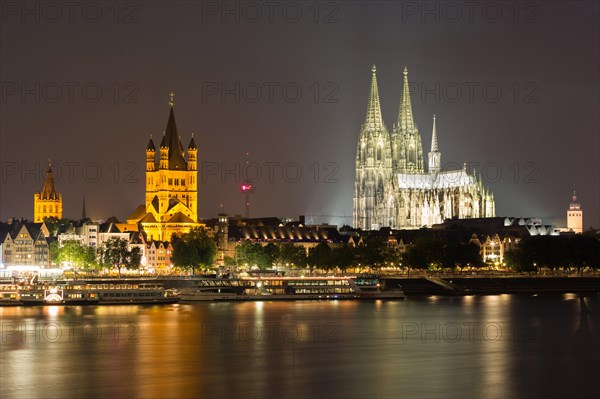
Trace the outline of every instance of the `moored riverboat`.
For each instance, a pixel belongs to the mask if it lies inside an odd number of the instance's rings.
[[[359,299],[401,299],[405,298],[405,294],[400,285],[394,288],[385,287],[385,285],[377,275],[360,275],[350,280],[351,284],[355,287]]]
[[[83,284],[71,283],[73,284],[56,285],[32,284],[20,285],[0,286],[0,305],[106,305],[129,304],[149,304],[176,303],[181,299],[175,290],[165,289],[162,285],[154,284]]]
[[[355,277],[288,277],[279,276],[273,277],[219,278],[203,278],[196,280],[194,287],[182,288],[180,292],[182,301],[219,301],[254,300],[313,300],[358,299],[401,299],[405,297],[402,290],[383,290],[381,285],[373,285],[374,290],[367,284],[358,284],[354,281]]]

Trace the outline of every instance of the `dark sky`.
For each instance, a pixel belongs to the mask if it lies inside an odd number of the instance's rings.
[[[497,216],[538,216],[550,223],[565,225],[565,214],[574,184],[584,211],[584,226],[600,227],[599,50],[600,7],[596,1],[483,2],[470,9],[466,3],[369,1],[256,3],[226,2],[229,13],[223,13],[223,2],[167,1],[115,2],[86,2],[69,10],[68,2],[43,3],[2,1],[0,75],[2,86],[0,125],[1,188],[0,219],[33,216],[33,192],[41,189],[46,161],[50,157],[57,167],[57,187],[64,197],[64,216],[80,217],[82,197],[86,197],[88,215],[95,218],[125,217],[144,200],[145,147],[150,134],[160,138],[168,120],[168,93],[174,90],[177,124],[186,147],[193,131],[199,150],[199,216],[215,217],[221,203],[228,214],[243,214],[243,199],[238,188],[245,174],[254,177],[258,168],[243,169],[246,151],[261,170],[252,199],[251,216],[296,217],[303,213],[312,222],[351,223],[356,142],[366,109],[372,64],[376,64],[384,118],[389,128],[397,118],[404,65],[408,67],[413,90],[413,109],[426,152],[430,148],[432,115],[436,113],[440,151],[446,168],[467,161],[482,174],[495,195]]]

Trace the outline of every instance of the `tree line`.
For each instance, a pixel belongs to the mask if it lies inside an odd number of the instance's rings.
[[[345,270],[352,268],[408,267],[418,269],[461,269],[465,267],[485,267],[478,244],[463,242],[443,236],[420,236],[403,252],[398,245],[390,245],[384,236],[372,235],[356,246],[345,244],[331,244],[324,241],[309,249],[293,243],[269,243],[265,245],[259,242],[243,241],[236,247],[235,256],[224,258],[225,266],[244,266],[268,269],[274,266],[284,266],[298,269]],[[535,272],[541,268],[583,271],[585,268],[600,269],[600,240],[593,232],[569,236],[534,236],[523,239],[517,249],[505,252],[504,261],[510,269],[520,272]],[[130,247],[127,240],[112,237],[99,248],[85,246],[76,241],[63,241],[59,247],[56,241],[51,244],[52,260],[57,263],[67,262],[77,269],[95,270],[112,266],[120,275],[122,268],[139,269],[142,254],[139,247]],[[217,253],[217,247],[214,239],[205,228],[197,228],[172,240],[173,248],[171,260],[176,267],[195,273],[200,269],[211,269],[214,265]]]
[[[50,246],[50,255],[53,262],[57,264],[62,264],[66,263],[77,271],[93,271],[105,268],[114,268],[121,277],[122,268],[133,269],[137,269],[141,266],[142,253],[139,247],[135,246],[130,248],[128,240],[113,237],[106,241],[101,246],[97,247],[85,245],[76,240],[66,240],[59,244],[58,241],[53,241]]]
[[[363,244],[356,246],[345,244],[331,245],[324,241],[306,251],[303,247],[297,246],[292,243],[270,243],[266,245],[249,241],[244,241],[237,246],[235,258],[226,258],[226,265],[239,265],[256,266],[261,269],[266,269],[276,265],[284,265],[296,268],[304,268],[330,270],[338,268],[344,271],[350,268],[362,267],[369,268],[394,267],[402,266],[422,269],[443,268],[460,268],[466,266],[479,266],[483,264],[479,251],[479,247],[475,244],[467,244],[439,238],[429,237],[419,238],[404,254],[399,246],[389,244],[383,237],[372,237],[366,239]]]
[[[505,255],[505,263],[515,271],[528,272],[536,272],[541,268],[546,268],[552,270],[562,269],[563,271],[576,270],[581,273],[586,268],[597,270],[600,266],[600,240],[592,232],[567,236],[533,236],[523,239],[516,250],[508,251]]]

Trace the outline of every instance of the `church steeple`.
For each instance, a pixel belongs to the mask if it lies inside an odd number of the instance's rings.
[[[378,228],[379,225],[388,225],[389,221],[385,217],[386,210],[379,206],[384,198],[388,198],[386,190],[390,187],[391,180],[392,162],[390,137],[382,117],[375,64],[371,69],[371,84],[365,121],[361,129],[356,156],[356,160],[353,223],[355,227],[366,229]]]
[[[398,125],[401,132],[414,131],[415,127],[410,96],[410,93],[408,77],[408,71],[406,66],[403,73],[404,77],[403,88],[401,101],[398,119]]]
[[[372,73],[371,86],[367,111],[365,122],[366,130],[373,130],[382,129],[384,126],[381,111],[380,101],[376,73],[376,67],[374,64],[371,69]]]
[[[170,92],[170,102],[169,100],[170,111],[167,125],[163,139],[161,143],[161,149],[168,150],[167,154],[168,164],[167,168],[171,170],[186,170],[187,166],[184,157],[184,153],[178,132],[174,114],[174,94]]]
[[[438,149],[438,144],[436,126],[436,117],[434,113],[433,117],[432,140],[431,146],[431,150],[428,155],[429,157],[429,173],[438,173],[441,168],[441,154]]]
[[[51,163],[49,160],[48,167],[46,174],[46,177],[40,198],[45,200],[50,199],[54,200],[59,198],[55,188],[53,173],[51,167]]]
[[[38,223],[49,217],[55,217],[59,219],[62,218],[62,195],[56,191],[53,174],[50,161],[48,161],[48,167],[43,187],[41,192],[36,192],[34,195],[34,222]]]
[[[414,119],[411,102],[407,68],[405,66],[403,74],[404,76],[402,94],[397,122],[392,133],[392,142],[394,165],[394,173],[423,173],[424,169],[424,158],[421,137]]]
[[[572,231],[576,233],[583,233],[583,210],[578,202],[576,192],[574,187],[573,192],[572,200],[567,211],[567,228]]]
[[[151,135],[146,150],[146,178],[145,203],[139,206],[127,219],[127,223],[141,225],[150,240],[170,240],[174,235],[180,235],[187,232],[192,228],[199,226],[197,214],[198,210],[197,150],[193,135],[186,152],[179,134],[174,111],[174,93],[170,92],[169,97],[169,114],[166,127],[159,145],[156,149]]]

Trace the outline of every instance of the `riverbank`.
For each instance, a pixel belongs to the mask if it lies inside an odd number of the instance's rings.
[[[600,294],[600,277],[489,277],[447,277],[443,278],[437,277],[422,276],[415,278],[385,278],[385,284],[390,287],[401,286],[406,295],[478,295],[511,294],[526,293],[524,294],[560,293]]]
[[[414,295],[484,295],[507,294],[573,293],[584,294],[600,294],[600,277],[588,276],[584,277],[568,276],[538,276],[534,277],[524,276],[446,276],[442,277],[423,275],[417,275],[409,277],[382,276],[381,279],[387,288],[394,288],[400,285],[407,296]],[[167,277],[159,276],[158,277],[116,278],[105,279],[101,278],[85,279],[79,279],[80,282],[97,283],[103,282],[116,284],[124,282],[133,283],[159,283],[168,289],[189,288],[194,286],[196,277],[171,276]]]

